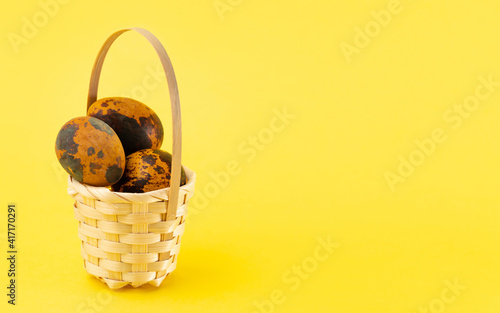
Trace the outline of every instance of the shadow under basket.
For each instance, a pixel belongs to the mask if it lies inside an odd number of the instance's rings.
[[[75,218],[78,222],[78,235],[81,240],[81,253],[86,271],[107,284],[110,288],[115,289],[129,285],[137,287],[147,283],[158,287],[166,276],[175,269],[185,222],[188,201],[193,195],[196,176],[194,172],[184,167],[187,183],[179,188],[179,194],[176,215],[169,221],[167,217],[169,188],[143,193],[126,193],[114,192],[105,187],[95,187],[79,183],[70,176],[68,180],[68,194],[75,200],[74,209]]]

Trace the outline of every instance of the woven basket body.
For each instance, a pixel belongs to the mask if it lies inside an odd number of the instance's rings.
[[[169,90],[172,118],[172,155],[170,187],[145,193],[123,193],[113,192],[104,187],[95,187],[83,184],[69,177],[68,184],[68,193],[75,199],[74,212],[79,224],[79,237],[82,243],[81,251],[86,271],[103,281],[111,288],[115,289],[128,285],[135,287],[148,283],[157,286],[175,269],[180,246],[180,239],[183,233],[188,201],[194,193],[195,173],[184,166],[187,183],[181,187],[181,119],[178,89],[176,79],[170,59],[164,48],[157,38],[147,30],[140,28],[130,28],[115,32],[107,39],[96,57],[91,76],[87,106],[87,110],[96,101],[100,74],[106,54],[113,43],[121,34],[133,30],[146,38],[158,54],[166,76]]]
[[[81,240],[81,251],[86,271],[90,274],[105,282],[110,288],[116,289],[130,284],[135,287],[148,283],[158,287],[165,277],[175,269],[180,246],[180,240],[184,230],[188,201],[194,193],[195,173],[184,167],[188,181],[186,185],[180,186],[177,211],[175,219],[167,221],[168,200],[169,188],[143,193],[117,193],[103,187],[94,187],[82,184],[70,177],[68,181],[68,193],[75,199],[74,210],[75,217],[78,222],[78,235]]]

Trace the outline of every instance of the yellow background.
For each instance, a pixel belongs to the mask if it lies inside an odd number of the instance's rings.
[[[259,312],[256,304],[267,305],[261,312],[344,312],[348,313],[413,312],[431,306],[433,311],[497,313],[500,306],[500,195],[498,191],[500,172],[500,87],[478,105],[458,128],[444,118],[446,112],[475,94],[482,77],[500,81],[499,1],[401,0],[397,13],[378,32],[374,11],[387,10],[393,1],[305,1],[221,0],[227,10],[218,12],[212,0],[158,1],[120,1],[74,0],[58,5],[57,13],[43,21],[43,9],[37,0],[4,2],[0,15],[1,86],[2,90],[0,177],[1,283],[0,310],[12,312],[156,312]],[[55,159],[54,144],[58,129],[71,118],[84,115],[89,77],[94,58],[105,39],[116,30],[133,26],[147,28],[161,40],[171,57],[179,83],[183,122],[183,163],[198,174],[196,193],[184,235],[177,269],[157,288],[149,287],[113,291],[84,272],[71,199],[66,193],[66,176]],[[167,83],[146,78],[159,62],[151,46],[137,34],[126,33],[112,47],[103,70],[99,96],[137,95],[160,115],[168,135],[162,148],[171,149]],[[15,307],[7,305],[6,210],[11,201],[18,205],[18,301]],[[443,129],[446,139],[392,191],[385,176],[389,172],[399,176],[400,157],[419,156],[416,140],[428,140],[435,129]],[[341,47],[355,44],[356,31],[368,25],[373,33],[348,61]],[[314,261],[319,239],[330,239],[339,245],[325,261]],[[23,24],[38,17],[37,33],[16,46],[8,39],[22,35]],[[276,112],[284,110],[295,116],[279,131],[268,131]],[[215,177],[236,161],[239,167],[226,186],[215,185]],[[249,159],[250,139],[260,135],[267,142]],[[456,281],[467,288],[451,298],[447,283]],[[297,266],[305,266],[310,272],[304,279],[289,273]],[[269,305],[275,292],[282,293],[277,304]],[[294,285],[285,279],[294,276]]]

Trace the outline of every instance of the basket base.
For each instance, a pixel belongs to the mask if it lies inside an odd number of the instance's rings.
[[[168,274],[161,277],[148,282],[133,282],[135,283],[108,279],[106,278],[93,276],[102,282],[103,282],[111,289],[119,289],[129,285],[135,288],[139,287],[143,285],[148,284],[152,285],[158,288],[163,281],[168,275]]]
[[[176,267],[176,262],[174,262],[168,269],[166,274],[158,278],[148,281],[135,282],[115,280],[94,275],[94,274],[90,273],[86,267],[84,267],[88,274],[94,277],[103,282],[111,289],[119,289],[129,285],[135,288],[139,287],[146,284],[149,284],[158,288],[165,278],[170,275],[170,274]]]

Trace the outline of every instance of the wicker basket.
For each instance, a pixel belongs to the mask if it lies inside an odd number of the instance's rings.
[[[99,78],[103,63],[108,50],[117,37],[130,30],[136,31],[142,35],[152,44],[159,56],[166,74],[171,100],[173,135],[171,183],[169,188],[143,193],[127,193],[113,192],[104,187],[95,187],[83,184],[69,177],[68,182],[68,194],[75,199],[74,212],[79,225],[79,237],[81,241],[81,251],[86,271],[106,283],[110,288],[115,289],[130,285],[136,287],[148,283],[158,287],[166,276],[175,269],[180,246],[180,240],[183,233],[188,201],[194,193],[195,173],[184,166],[187,183],[180,187],[181,171],[181,118],[177,85],[174,72],[169,58],[165,50],[156,37],[146,30],[139,28],[132,28],[119,31],[111,35],[104,44],[97,57],[92,71],[87,109],[96,101]]]

